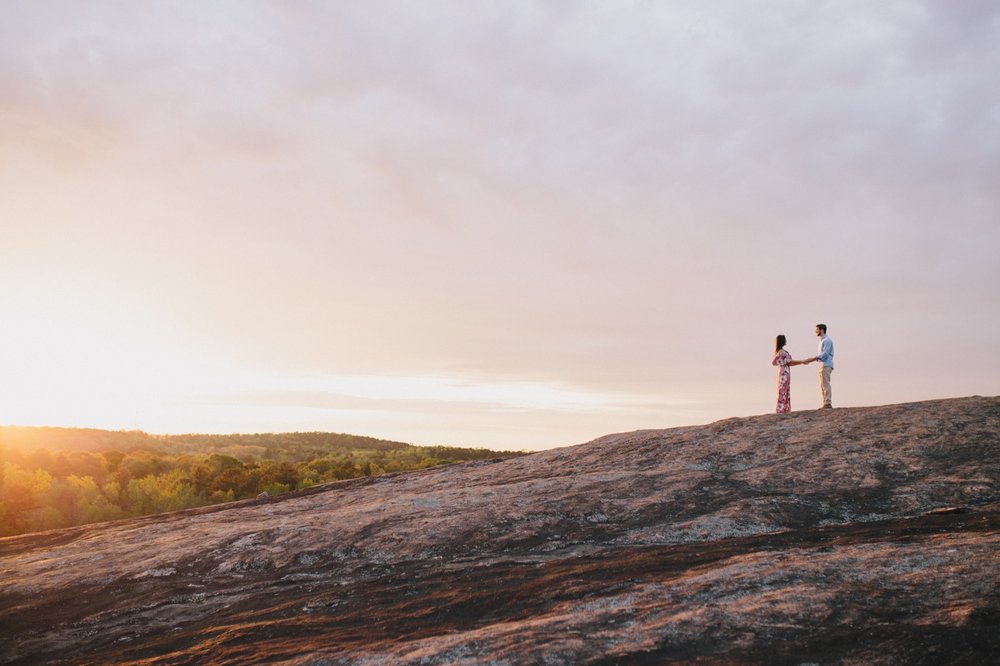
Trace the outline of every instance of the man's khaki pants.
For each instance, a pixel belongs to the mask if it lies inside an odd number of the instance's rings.
[[[820,369],[819,375],[823,404],[824,407],[828,406],[832,406],[832,398],[831,377],[833,368],[823,365]]]

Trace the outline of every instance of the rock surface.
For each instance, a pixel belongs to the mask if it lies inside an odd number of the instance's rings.
[[[707,663],[995,663],[1000,653],[1000,398],[976,397],[888,406],[727,419],[710,425],[612,435],[581,445],[498,462],[481,462],[326,485],[297,493],[157,516],[0,539],[0,662],[13,663],[63,662],[365,664],[650,664],[679,659]]]

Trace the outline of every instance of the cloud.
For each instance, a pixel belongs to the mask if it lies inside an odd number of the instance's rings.
[[[1000,244],[1000,90],[992,82],[1000,66],[1000,14],[989,2],[786,2],[768,4],[679,2],[337,3],[23,3],[7,8],[0,31],[1,185],[8,191],[3,276],[12,285],[49,266],[119,284],[156,312],[201,331],[206,344],[270,369],[352,375],[479,376],[491,381],[566,382],[590,394],[683,389],[700,401],[727,381],[754,386],[759,370],[738,330],[767,347],[776,330],[809,332],[818,318],[866,329],[877,342],[861,358],[888,353],[900,322],[939,317],[985,331],[997,325],[995,248]],[[940,344],[941,333],[900,342],[911,354]],[[977,377],[983,370],[963,361],[954,369],[940,362],[933,372]],[[975,356],[991,347],[986,335],[970,332],[963,338]],[[727,394],[728,410],[751,409]]]

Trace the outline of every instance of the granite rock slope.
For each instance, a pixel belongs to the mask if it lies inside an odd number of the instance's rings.
[[[505,664],[658,663],[675,659],[717,663],[985,663],[1000,653],[1000,398],[974,397],[878,407],[829,410],[726,420],[711,425],[610,435],[589,443],[503,461],[475,463],[333,484],[274,498],[0,540],[0,663],[88,663]]]

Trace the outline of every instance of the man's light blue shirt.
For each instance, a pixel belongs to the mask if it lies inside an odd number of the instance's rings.
[[[817,359],[823,362],[823,365],[832,369],[834,368],[834,347],[832,339],[824,335],[822,336],[820,341],[817,355]]]

